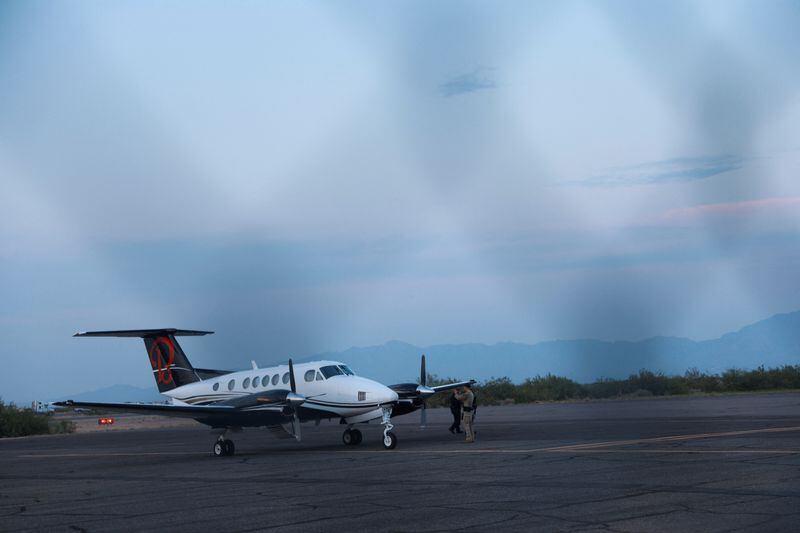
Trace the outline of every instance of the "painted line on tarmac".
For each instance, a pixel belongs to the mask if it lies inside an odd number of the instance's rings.
[[[760,449],[748,450],[743,449],[727,450],[675,449],[580,449],[576,450],[568,449],[490,449],[474,449],[434,450],[392,450],[392,453],[402,454],[433,455],[472,454],[506,454],[510,455],[517,454],[529,455],[537,453],[588,454],[616,453],[623,454],[727,454],[790,455],[800,455],[800,450],[764,450]],[[327,453],[356,454],[386,454],[386,450],[336,450]]]
[[[571,451],[587,449],[602,448],[612,446],[618,446],[640,444],[645,444],[659,442],[673,442],[711,438],[741,436],[755,434],[789,432],[800,431],[800,426],[792,427],[764,428],[759,429],[695,434],[669,436],[638,439],[622,440],[560,446],[540,449],[542,451],[573,450]]]
[[[475,448],[432,450],[393,450],[394,453],[413,454],[467,454],[486,453],[509,454],[554,453],[636,453],[731,454],[781,454],[785,455],[800,454],[800,450],[748,450],[744,449],[726,450],[710,450],[694,449],[690,450],[662,449],[635,449],[617,450],[607,449],[613,446],[627,446],[641,444],[677,442],[711,438],[730,437],[769,433],[779,433],[800,431],[800,426],[792,427],[764,428],[758,429],[668,436],[640,439],[633,439],[526,449]],[[170,456],[211,455],[206,452],[109,452],[105,453],[24,454],[16,456],[20,458],[74,458],[119,457]],[[329,453],[350,454],[359,453],[387,453],[387,450],[304,450],[299,448],[290,452]]]
[[[759,429],[656,437],[652,438],[622,440],[527,449],[500,449],[496,448],[476,449],[430,450],[396,450],[400,453],[436,454],[465,453],[500,453],[521,454],[544,453],[644,453],[761,453],[800,454],[800,450],[709,450],[705,451],[700,449],[663,451],[640,449],[616,450],[607,450],[613,446],[627,446],[639,444],[664,443],[713,438],[741,436],[755,434],[792,432],[800,431],[800,426],[792,427],[764,428]],[[382,453],[382,450],[337,450],[336,453]]]
[[[614,453],[629,454],[633,453],[650,454],[765,454],[788,455],[800,455],[800,450],[783,450],[785,449],[772,450],[752,449],[754,450],[742,449],[721,450],[685,449],[586,449],[584,450],[553,450],[546,453]]]
[[[800,455],[800,450],[765,450],[757,449],[753,450],[741,449],[734,450],[670,449],[530,449],[523,450],[505,449],[493,449],[420,450],[392,450],[393,454],[443,455],[462,454],[518,454],[553,453],[600,454],[604,453],[643,454],[745,454],[768,455]],[[17,458],[40,459],[96,458],[113,457],[146,457],[169,456],[212,456],[206,452],[142,452],[140,453],[112,453],[34,454],[18,455]],[[389,454],[386,450],[366,450],[304,450],[310,453],[361,454]],[[285,451],[277,451],[263,450],[265,455],[276,455]],[[289,452],[294,454],[305,451],[299,449]]]
[[[23,454],[16,456],[19,458],[88,458],[111,457],[133,457],[156,456],[177,456],[200,455],[211,455],[211,452],[110,452],[106,453],[73,453],[51,454]]]

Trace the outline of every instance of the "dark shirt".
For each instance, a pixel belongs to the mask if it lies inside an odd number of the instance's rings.
[[[456,398],[455,394],[452,394],[450,398],[450,408],[451,412],[456,413],[460,413],[461,407],[461,402]]]

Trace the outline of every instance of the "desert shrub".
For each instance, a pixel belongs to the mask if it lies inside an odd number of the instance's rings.
[[[518,392],[519,387],[512,382],[510,378],[506,377],[501,378],[493,378],[475,386],[474,391],[477,397],[480,405],[496,405],[502,403],[510,403],[509,400],[513,400],[517,404],[520,400]]]
[[[707,374],[700,371],[696,368],[692,368],[687,370],[683,377],[687,388],[687,392],[697,391],[704,392],[717,392],[723,390],[724,385],[720,376]]]
[[[584,396],[585,392],[581,385],[565,377],[556,376],[549,374],[543,377],[539,376],[525,380],[522,384],[518,386],[519,392],[520,400],[528,402],[535,401],[556,401],[579,398]]]
[[[37,413],[30,409],[21,409],[12,404],[6,404],[0,401],[0,437],[15,437],[38,434],[44,434],[49,433],[48,416]]]
[[[59,420],[57,421],[52,421],[49,426],[49,432],[53,434],[61,434],[72,433],[76,430],[76,426],[74,422],[70,420]]]
[[[568,378],[549,374],[530,378],[517,385],[508,377],[492,378],[473,387],[480,405],[500,405],[541,401],[555,401],[588,398],[599,399],[631,396],[640,397],[687,394],[694,392],[725,392],[788,389],[800,389],[800,365],[787,365],[766,370],[763,366],[750,371],[734,368],[727,370],[720,375],[703,373],[696,368],[689,369],[681,376],[667,376],[660,372],[654,372],[644,369],[624,379],[612,379],[602,378],[592,383],[580,384]],[[428,400],[429,407],[449,405],[449,394],[438,394]],[[442,379],[435,376],[428,376],[428,384],[432,386],[459,381],[453,378]]]
[[[593,383],[584,385],[588,397],[597,399],[618,397],[633,393],[635,390],[629,380],[619,380],[604,378]]]
[[[635,392],[636,391],[644,390],[648,391],[653,395],[664,395],[669,391],[668,380],[663,374],[659,372],[655,373],[641,368],[638,374],[629,376],[628,380]]]

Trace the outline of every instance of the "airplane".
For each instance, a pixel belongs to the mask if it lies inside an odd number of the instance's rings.
[[[235,444],[226,434],[247,427],[267,427],[279,437],[301,439],[301,423],[311,421],[319,425],[322,419],[338,419],[347,426],[342,435],[344,445],[359,445],[364,436],[356,425],[379,419],[384,428],[382,442],[384,449],[394,449],[398,441],[391,422],[393,417],[421,410],[421,426],[426,424],[426,399],[437,393],[476,383],[472,380],[428,387],[424,354],[421,360],[420,383],[401,383],[388,386],[357,375],[343,362],[322,360],[295,364],[290,358],[287,365],[259,368],[253,360],[251,369],[238,371],[193,368],[177,340],[177,336],[204,336],[214,332],[167,328],[155,329],[78,332],[73,337],[134,337],[143,338],[158,391],[169,399],[163,404],[60,401],[52,405],[69,408],[94,408],[114,412],[133,412],[167,416],[192,418],[220,433],[212,449],[216,457],[235,455]]]

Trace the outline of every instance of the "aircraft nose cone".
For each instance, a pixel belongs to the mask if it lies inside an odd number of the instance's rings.
[[[399,398],[398,394],[394,391],[384,386],[381,392],[382,392],[381,396],[380,403],[392,403],[397,402]]]

